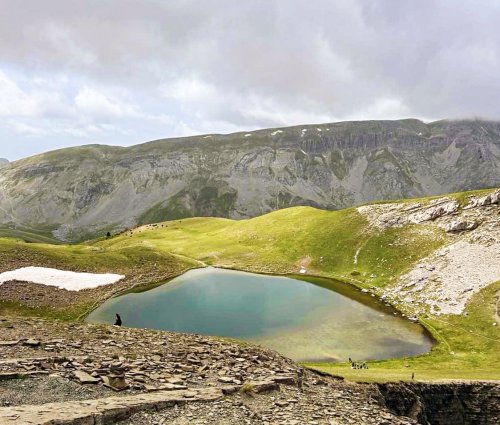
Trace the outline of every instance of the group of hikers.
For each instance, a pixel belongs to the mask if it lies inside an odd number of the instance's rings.
[[[354,369],[368,369],[368,367],[366,364],[366,362],[357,362],[352,360],[350,356],[349,358],[349,363],[351,364],[351,368]]]

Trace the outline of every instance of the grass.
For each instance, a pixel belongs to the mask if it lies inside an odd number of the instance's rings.
[[[378,230],[370,226],[366,219],[353,208],[337,211],[325,211],[307,207],[294,207],[273,212],[253,219],[237,221],[219,218],[191,218],[144,226],[117,236],[76,245],[29,244],[11,239],[0,239],[0,262],[24,257],[30,262],[66,269],[139,275],[146,275],[137,290],[147,289],[149,284],[159,281],[149,276],[170,276],[187,268],[204,265],[275,274],[297,274],[303,265],[309,274],[321,278],[332,278],[380,293],[416,263],[449,241],[449,236],[435,226],[422,224]],[[409,380],[413,371],[417,379],[499,379],[500,326],[494,327],[495,295],[500,289],[500,284],[496,283],[476,294],[467,307],[468,316],[422,316],[422,322],[439,342],[429,354],[410,358],[370,362],[369,370],[352,370],[347,363],[311,364],[307,366],[355,380],[370,381]],[[463,205],[469,195],[483,195],[488,190],[446,195],[456,199]],[[397,201],[429,203],[434,197],[417,200]],[[8,307],[0,305],[0,312]]]
[[[87,245],[60,245],[28,243],[14,239],[0,238],[0,271],[10,270],[26,266],[37,266],[57,268],[63,270],[94,273],[106,273],[110,272],[126,275],[129,282],[128,287],[135,285],[139,286],[165,280],[182,273],[190,268],[199,267],[199,263],[187,258],[173,255],[167,252],[161,252],[145,246],[138,250],[131,248],[109,249]],[[73,298],[74,303],[69,305],[39,306],[34,307],[15,302],[0,299],[0,314],[12,314],[47,317],[68,320],[74,320],[80,317],[95,305],[97,297],[101,297],[112,290],[98,290],[77,292],[78,296]]]
[[[48,235],[44,234],[40,232],[25,230],[5,228],[0,228],[0,238],[7,238],[18,239],[30,243],[60,244],[60,241]]]
[[[408,358],[369,362],[369,370],[353,370],[348,363],[329,364],[319,363],[309,363],[304,365],[332,374],[343,376],[349,380],[373,382],[398,381],[406,381],[411,380],[411,375],[415,372],[415,379],[429,381],[435,380],[460,379],[500,380],[500,334],[498,326],[493,326],[494,322],[499,320],[496,316],[496,295],[500,289],[500,282],[497,282],[476,294],[466,306],[467,316],[461,315],[436,316],[424,318],[423,322],[436,338],[439,343],[435,345],[429,354]]]
[[[361,286],[383,286],[387,281],[403,272],[413,263],[439,247],[446,241],[446,236],[440,232],[429,228],[425,233],[420,230],[421,226],[410,226],[403,228],[374,231],[363,217],[354,209],[335,211],[323,211],[308,207],[295,207],[267,214],[250,220],[235,221],[215,218],[195,218],[163,223],[157,227],[147,226],[114,238],[97,242],[95,246],[111,249],[140,249],[147,244],[157,250],[181,255],[196,259],[212,266],[232,268],[258,272],[281,273],[298,273],[302,264],[307,268],[308,274],[339,279],[356,283]],[[418,244],[419,250],[413,249]]]

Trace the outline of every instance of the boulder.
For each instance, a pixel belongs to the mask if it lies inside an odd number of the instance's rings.
[[[474,197],[470,197],[468,205],[463,209],[468,209],[478,207],[491,205],[500,203],[500,190],[495,191],[484,196],[479,198]]]
[[[450,233],[454,232],[469,231],[474,229],[478,227],[479,223],[475,221],[457,220],[455,220],[449,224],[445,227],[445,231]]]
[[[438,218],[443,216],[452,214],[459,209],[459,205],[457,201],[444,198],[439,200],[435,204],[424,209],[413,213],[409,215],[409,221],[415,223],[420,223],[426,221],[434,220]]]
[[[105,375],[102,379],[105,386],[117,391],[121,391],[129,387],[125,379],[124,375],[119,375],[111,374],[106,376]]]

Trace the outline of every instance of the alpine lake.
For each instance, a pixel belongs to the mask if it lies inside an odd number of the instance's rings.
[[[346,361],[349,357],[357,361],[375,360],[403,357],[427,353],[435,342],[430,335],[421,325],[411,322],[381,300],[344,283],[327,279],[296,276],[298,278],[256,274],[208,267],[191,270],[155,288],[141,292],[131,292],[108,300],[89,315],[87,321],[97,323],[113,323],[115,314],[119,313],[125,326],[227,337],[255,343],[275,350],[297,362]]]

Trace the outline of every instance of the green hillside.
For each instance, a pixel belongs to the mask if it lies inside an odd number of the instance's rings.
[[[301,268],[306,268],[307,275],[333,278],[351,283],[379,295],[395,284],[398,278],[422,259],[441,247],[450,243],[453,237],[431,221],[381,229],[375,227],[355,208],[336,211],[325,211],[307,207],[294,207],[270,213],[256,218],[238,221],[218,218],[193,218],[148,225],[112,237],[77,245],[55,245],[27,243],[10,239],[0,239],[0,261],[3,271],[18,265],[42,265],[74,270],[121,273],[132,277],[133,285],[147,285],[175,275],[189,268],[207,265],[264,273],[283,274],[298,274]],[[419,316],[420,321],[434,336],[438,342],[430,354],[408,359],[371,362],[369,370],[351,370],[347,364],[318,364],[309,366],[358,380],[386,380],[409,379],[413,371],[419,379],[463,378],[468,379],[500,379],[500,370],[492,366],[500,362],[500,331],[492,323],[498,319],[497,303],[500,281],[474,295],[467,307],[467,315],[432,315],[429,311]],[[32,314],[47,314],[43,309],[26,311],[12,304],[0,303],[0,312],[14,311]],[[447,195],[464,205],[469,195],[484,195],[487,190]],[[404,204],[428,204],[432,198],[398,201]],[[410,302],[396,305],[408,315],[415,313]],[[91,304],[85,304],[68,316],[75,317]]]
[[[95,246],[113,250],[150,248],[182,255],[202,261],[208,265],[268,273],[298,273],[302,264],[307,270],[308,274],[335,278],[351,281],[361,285],[369,284],[383,287],[391,277],[397,276],[413,263],[442,245],[447,240],[445,235],[433,229],[424,233],[416,226],[377,232],[370,230],[368,222],[353,208],[339,211],[324,211],[306,207],[295,207],[267,214],[250,220],[236,221],[214,218],[194,218],[146,226],[105,241],[98,242]],[[377,275],[376,279],[368,278],[372,273]],[[357,252],[357,264],[353,263]]]
[[[58,244],[61,242],[56,239],[42,232],[30,230],[25,230],[5,228],[0,227],[0,238],[9,238],[18,239],[30,243],[39,243],[54,244]]]

